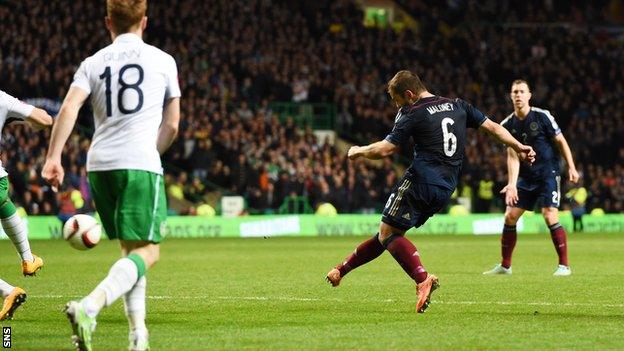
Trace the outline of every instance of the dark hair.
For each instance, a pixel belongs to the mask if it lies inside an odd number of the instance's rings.
[[[529,92],[531,91],[531,90],[530,86],[526,80],[522,79],[517,79],[512,82],[512,88],[513,86],[513,85],[522,84],[526,84]]]
[[[426,87],[422,82],[418,75],[408,70],[403,70],[396,73],[392,79],[388,83],[388,91],[391,95],[396,94],[402,95],[405,91],[409,90],[418,95],[419,94],[424,91],[426,91]]]

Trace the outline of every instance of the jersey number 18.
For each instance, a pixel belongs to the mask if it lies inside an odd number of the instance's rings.
[[[129,114],[137,112],[143,107],[143,93],[139,86],[143,82],[144,76],[144,72],[141,66],[137,64],[128,64],[121,67],[118,76],[118,82],[120,86],[117,96],[117,100],[119,111],[123,114]],[[106,113],[108,118],[112,116],[111,70],[110,66],[107,66],[103,73],[98,77],[101,79],[105,79],[106,88],[105,92],[106,98]],[[124,105],[123,99],[124,93],[128,90],[135,90],[138,96],[138,104],[133,108],[129,108]],[[136,69],[138,73],[138,79],[133,83],[128,83],[124,78],[124,73],[130,69]]]

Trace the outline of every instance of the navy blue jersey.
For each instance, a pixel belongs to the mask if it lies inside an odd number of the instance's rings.
[[[434,96],[421,99],[414,104],[402,107],[397,114],[393,130],[385,139],[396,145],[403,145],[412,137],[415,144],[413,162],[406,172],[405,177],[415,184],[433,184],[453,191],[457,185],[464,155],[464,150],[466,143],[466,127],[478,128],[487,118],[483,113],[468,103],[460,99],[450,99],[438,96]]]
[[[551,174],[559,174],[560,155],[554,142],[554,137],[562,132],[550,112],[536,107],[532,107],[527,116],[522,120],[518,118],[515,114],[512,114],[502,121],[501,125],[507,129],[516,139],[526,145],[530,145],[536,153],[536,157],[535,162],[531,165],[525,163],[521,163],[519,177],[530,181],[539,180]]]

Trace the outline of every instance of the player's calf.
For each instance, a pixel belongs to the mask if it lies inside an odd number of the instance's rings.
[[[384,246],[381,243],[381,235],[379,233],[361,243],[356,248],[353,253],[348,256],[343,262],[339,264],[326,275],[326,280],[331,283],[334,287],[339,285],[341,279],[349,272],[379,257],[385,250]]]

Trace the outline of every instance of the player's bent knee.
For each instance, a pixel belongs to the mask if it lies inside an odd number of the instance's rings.
[[[517,222],[520,216],[519,216],[511,211],[507,211],[504,216],[505,224],[510,225],[515,225]]]
[[[559,222],[558,214],[558,210],[553,208],[546,208],[542,210],[542,212],[545,222],[549,225],[555,224],[555,223]]]
[[[142,248],[141,249],[141,256],[143,257],[148,268],[150,268],[156,264],[159,260],[160,259],[160,255],[159,246],[154,244],[151,244],[147,246]]]
[[[399,230],[383,222],[380,224],[379,233],[379,241],[382,243],[388,239],[391,236],[400,232]]]

